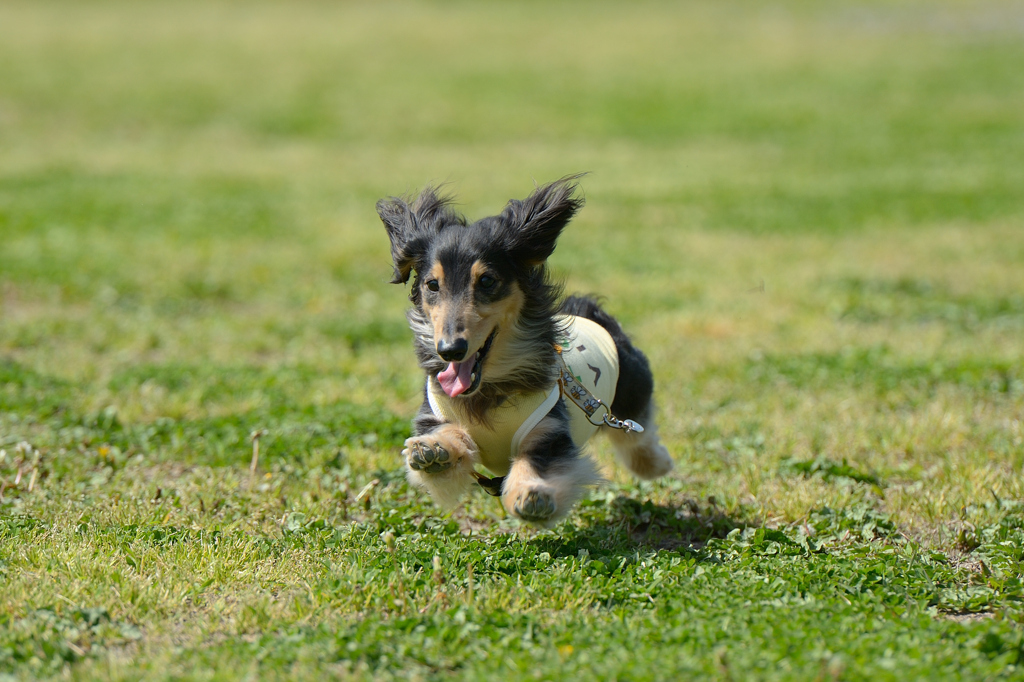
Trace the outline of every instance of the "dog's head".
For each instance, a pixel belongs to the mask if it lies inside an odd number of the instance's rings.
[[[513,355],[529,344],[530,325],[523,322],[534,314],[550,318],[553,301],[552,289],[544,276],[544,263],[553,251],[559,234],[584,202],[576,195],[578,174],[541,187],[524,200],[511,200],[501,213],[470,224],[451,208],[451,200],[428,188],[411,205],[395,197],[379,201],[376,207],[389,235],[394,269],[393,283],[405,284],[414,273],[411,296],[418,319],[410,318],[417,330],[422,365],[436,376],[444,391],[451,397],[474,395],[483,383],[505,380],[515,371]]]

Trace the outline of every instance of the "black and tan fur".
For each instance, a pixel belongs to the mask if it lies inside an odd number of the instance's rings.
[[[550,281],[545,264],[563,228],[584,204],[577,194],[578,176],[570,176],[540,188],[522,201],[512,199],[501,213],[470,224],[451,208],[451,200],[428,187],[412,204],[396,197],[379,201],[376,207],[390,237],[395,283],[402,284],[413,278],[408,321],[415,334],[415,351],[420,365],[433,382],[450,361],[465,361],[480,353],[471,389],[455,398],[469,419],[487,423],[488,411],[517,395],[550,389],[555,382],[557,315],[563,313],[589,318],[608,330],[616,345],[620,370],[612,412],[621,419],[634,419],[647,427],[643,434],[609,433],[621,462],[638,477],[655,478],[669,472],[673,462],[656,435],[652,398],[653,380],[645,355],[634,347],[617,322],[591,298],[573,296],[560,302],[560,288]],[[523,443],[504,482],[501,501],[509,512],[526,521],[548,526],[568,513],[587,487],[601,480],[595,465],[570,438],[568,410],[579,409],[561,399]],[[471,470],[478,461],[476,445],[458,423],[444,423],[433,414],[425,397],[403,451],[411,482],[426,489],[443,506],[453,506],[474,483]]]

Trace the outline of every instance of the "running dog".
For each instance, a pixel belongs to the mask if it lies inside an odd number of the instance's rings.
[[[413,433],[402,450],[410,482],[427,491],[442,506],[452,508],[476,481],[501,500],[508,512],[524,521],[549,528],[564,517],[589,486],[602,480],[595,463],[581,448],[598,429],[607,432],[621,463],[639,478],[652,479],[670,472],[674,462],[658,438],[654,422],[653,379],[646,356],[635,347],[619,325],[593,298],[576,296],[560,300],[560,287],[551,281],[545,264],[562,230],[583,204],[575,174],[539,188],[524,200],[511,200],[501,213],[469,224],[435,188],[427,188],[411,203],[395,197],[380,200],[376,207],[390,239],[395,285],[412,281],[408,316],[419,366],[426,372],[422,406],[413,421]],[[497,476],[489,479],[475,470],[479,464]]]

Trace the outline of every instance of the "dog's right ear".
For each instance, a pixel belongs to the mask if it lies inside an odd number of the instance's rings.
[[[402,199],[391,197],[377,202],[376,208],[389,236],[394,272],[391,283],[403,284],[408,281],[416,259],[417,241],[414,236],[416,231],[416,219],[410,207]]]
[[[392,197],[378,201],[376,208],[390,239],[394,273],[391,283],[402,284],[407,282],[418,261],[425,255],[431,240],[444,228],[450,224],[466,225],[465,219],[450,208],[451,198],[440,195],[435,188],[427,187],[410,207],[404,199]]]

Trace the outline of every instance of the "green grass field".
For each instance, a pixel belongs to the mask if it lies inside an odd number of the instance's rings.
[[[0,680],[267,679],[786,679],[805,680],[1024,679],[1024,4],[1018,1],[564,2],[74,2],[5,0],[0,18]],[[641,485],[617,470],[603,441],[592,448],[610,479],[553,533],[523,529],[481,492],[449,516],[404,482],[398,453],[422,387],[403,317],[407,292],[391,284],[387,239],[373,208],[376,199],[447,181],[471,218],[491,214],[540,183],[582,170],[587,203],[550,263],[569,290],[601,293],[655,366],[663,435],[678,464],[671,478]],[[250,475],[251,432],[262,429],[258,471]]]

